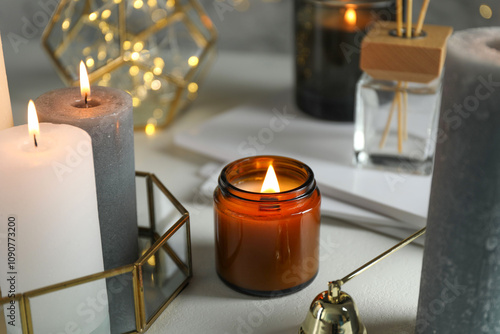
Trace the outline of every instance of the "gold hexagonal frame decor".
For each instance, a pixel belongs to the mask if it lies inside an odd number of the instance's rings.
[[[46,308],[59,303],[63,305],[77,305],[71,301],[83,302],[85,294],[90,291],[96,292],[105,282],[115,287],[107,290],[105,301],[94,304],[102,308],[98,311],[108,313],[108,302],[116,292],[132,297],[122,299],[128,303],[123,309],[126,314],[120,314],[120,328],[111,328],[112,333],[134,334],[145,333],[173,300],[189,283],[193,275],[189,213],[153,173],[136,172],[137,190],[137,204],[140,254],[138,260],[131,264],[33,290],[0,298],[0,333],[9,333],[10,322],[15,320],[7,307],[14,307],[19,317],[19,328],[15,329],[16,333],[28,334],[43,333],[39,330],[48,324],[57,332],[81,332],[79,325],[92,323],[97,317],[87,319],[85,312],[70,313],[63,315],[52,312],[50,318],[40,317],[47,315]],[[99,332],[103,332],[110,325],[104,323]],[[117,323],[117,319],[111,319],[111,324]],[[97,297],[100,293],[88,297]],[[110,317],[114,314],[110,312]]]
[[[134,106],[134,123],[139,129],[149,124],[156,126],[166,126],[180,109],[196,98],[200,83],[215,55],[216,32],[212,22],[197,0],[61,0],[42,36],[42,43],[55,65],[64,82],[69,85],[78,85],[78,64],[82,60],[87,64],[90,83],[122,89],[132,94]]]

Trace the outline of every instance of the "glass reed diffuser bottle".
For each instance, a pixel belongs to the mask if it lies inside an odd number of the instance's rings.
[[[422,83],[381,80],[376,79],[364,73],[357,84],[354,147],[356,162],[363,165],[367,164],[384,168],[402,170],[406,172],[426,175],[431,173],[435,145],[437,138],[437,126],[441,97],[441,87],[442,75],[428,83]]]
[[[414,29],[412,22],[412,0],[407,0],[406,22],[403,27],[402,12],[402,0],[397,0],[397,21],[388,23],[373,30],[363,39],[360,65],[364,72],[357,85],[354,140],[354,152],[355,162],[359,165],[410,173],[427,175],[431,173],[436,142],[438,138],[437,120],[440,108],[441,94],[441,85],[446,43],[452,31],[451,27],[423,25],[428,2],[424,2],[418,22]]]

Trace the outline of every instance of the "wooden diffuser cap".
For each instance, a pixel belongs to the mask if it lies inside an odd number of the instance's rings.
[[[435,79],[440,76],[446,56],[446,42],[452,32],[452,28],[446,26],[424,25],[423,30],[424,37],[409,38],[399,37],[391,35],[391,31],[395,32],[397,26],[395,22],[384,22],[371,30],[362,41],[360,65],[361,69],[376,79],[406,81],[423,83],[427,83]]]

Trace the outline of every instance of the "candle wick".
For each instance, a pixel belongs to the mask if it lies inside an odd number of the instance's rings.
[[[89,94],[85,93],[85,98],[84,96],[85,104],[86,108],[88,108],[88,95]]]
[[[34,143],[35,147],[38,147],[37,139],[36,138],[36,134],[33,134],[34,139]]]

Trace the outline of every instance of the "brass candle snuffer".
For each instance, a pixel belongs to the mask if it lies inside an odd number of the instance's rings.
[[[332,281],[328,282],[328,290],[321,293],[313,300],[308,313],[297,334],[367,334],[366,329],[360,320],[357,308],[351,296],[340,289],[346,283],[386,257],[397,251],[415,240],[426,232],[425,227],[415,233],[381,254],[352,272],[340,280]]]

